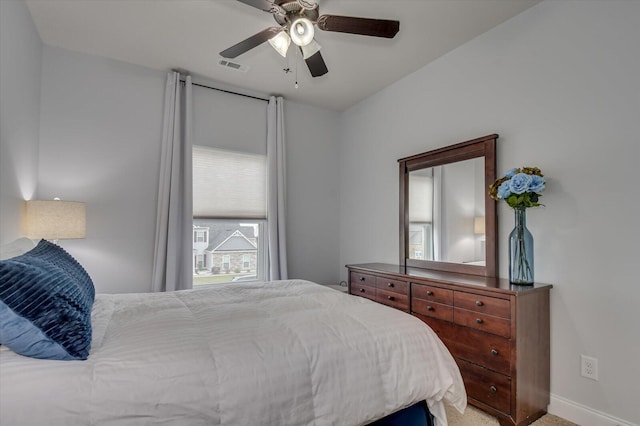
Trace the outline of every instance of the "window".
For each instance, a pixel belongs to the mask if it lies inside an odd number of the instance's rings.
[[[194,270],[194,286],[227,282],[264,280],[268,277],[267,244],[266,236],[267,150],[267,102],[201,87],[193,86],[193,220],[194,230],[204,230],[206,235],[194,234],[194,256],[201,255],[206,268],[200,271]]]
[[[409,228],[409,240],[408,245],[410,258],[414,259],[429,260],[433,260],[433,242],[432,223],[410,223]]]
[[[409,177],[409,196],[410,202],[408,206],[409,218],[408,248],[409,252],[407,256],[411,259],[428,260],[434,260],[434,246],[433,225],[434,219],[437,214],[434,208],[434,198],[437,191],[437,179],[434,178],[434,168],[421,169],[423,170],[412,171]]]
[[[201,242],[206,243],[207,241],[207,232],[203,230],[195,230],[194,233],[194,242]]]
[[[194,273],[194,286],[224,282],[263,280],[267,279],[267,249],[265,236],[266,224],[266,155],[241,153],[198,146],[193,146],[193,170],[194,252],[198,259]],[[202,263],[205,267],[199,268]]]

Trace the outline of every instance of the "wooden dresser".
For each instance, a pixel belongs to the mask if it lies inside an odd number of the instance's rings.
[[[465,384],[469,403],[497,417],[501,425],[527,425],[546,413],[549,402],[550,364],[550,336],[549,295],[552,285],[516,286],[503,279],[421,269],[381,263],[347,265],[349,272],[349,293],[367,298],[412,314],[426,323],[435,331],[451,352],[459,367]]]

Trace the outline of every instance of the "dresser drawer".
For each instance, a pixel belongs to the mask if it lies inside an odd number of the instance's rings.
[[[447,339],[446,345],[454,357],[460,358],[471,362],[508,376],[511,374],[510,354],[510,340],[499,336],[481,332],[469,328],[452,325],[450,326],[456,330],[452,333],[455,338]]]
[[[453,291],[436,287],[414,283],[411,283],[412,298],[417,298],[429,301],[447,305],[453,305]]]
[[[409,288],[409,284],[405,281],[394,280],[380,277],[376,277],[376,287],[380,290],[385,290],[389,292],[393,292],[399,294],[406,295],[408,300]]]
[[[509,319],[511,316],[510,302],[509,300],[457,291],[454,294],[454,306],[464,309],[484,313],[490,315]]]
[[[376,288],[368,285],[364,285],[359,282],[351,282],[351,286],[350,291],[351,294],[367,298],[372,300],[376,300]]]
[[[376,301],[383,304],[388,305],[401,310],[408,311],[409,309],[409,299],[407,295],[384,290],[379,287],[376,291]]]
[[[412,298],[411,303],[411,311],[427,316],[447,321],[453,321],[453,306],[445,305],[420,299]]]
[[[420,314],[421,313],[412,312],[411,314],[421,320],[429,326],[438,336],[445,344],[449,349],[449,345],[446,339],[451,336],[451,329],[454,325],[450,322],[439,320],[435,318]]]
[[[457,324],[490,333],[509,338],[511,333],[511,321],[507,319],[492,316],[477,312],[456,308],[453,314],[453,321]]]
[[[502,375],[488,370],[484,368],[460,359],[456,359],[469,397],[492,407],[506,414],[511,414],[510,402],[511,398],[511,379],[507,376]]]
[[[502,337],[477,331],[466,327],[462,327],[450,322],[444,321],[414,313],[414,315],[431,327],[445,344],[453,356],[482,366],[508,376],[511,374],[510,354],[511,355],[510,340]]]
[[[355,284],[367,286],[375,288],[376,286],[376,277],[373,275],[364,274],[355,272],[351,272],[350,277],[350,281],[351,285]]]

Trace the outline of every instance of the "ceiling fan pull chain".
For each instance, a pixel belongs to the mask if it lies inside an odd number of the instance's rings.
[[[298,53],[296,48],[295,51],[296,49],[295,60],[294,58],[295,64],[295,83],[294,85],[295,89],[298,89],[299,85],[298,84]]]

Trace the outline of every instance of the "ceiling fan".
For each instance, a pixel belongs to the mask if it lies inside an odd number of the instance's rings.
[[[278,53],[285,57],[292,41],[299,48],[312,76],[317,77],[327,74],[328,70],[320,51],[320,46],[314,39],[315,31],[314,26],[323,31],[339,32],[386,38],[393,38],[399,30],[399,21],[332,15],[320,15],[317,2],[312,0],[237,0],[241,2],[272,14],[279,26],[269,27],[219,53],[223,58],[234,58],[268,41]]]

